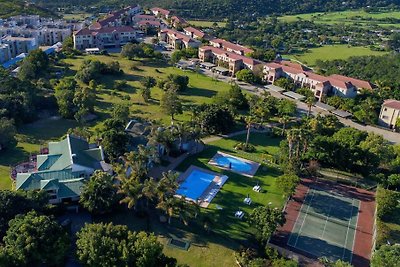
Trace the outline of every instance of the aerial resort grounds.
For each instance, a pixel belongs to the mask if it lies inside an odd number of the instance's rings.
[[[209,139],[214,141],[209,142],[205,139],[206,144],[204,150],[187,158],[175,170],[181,174],[179,178],[180,184],[177,194],[185,195],[187,199],[195,198],[196,202],[201,196],[207,197],[210,190],[216,190],[211,199],[199,201],[200,207],[207,201],[206,209],[201,207],[197,219],[190,221],[187,226],[177,217],[172,218],[170,223],[161,223],[156,215],[150,219],[140,218],[130,211],[117,212],[106,218],[99,218],[99,220],[127,224],[134,230],[153,230],[164,244],[164,254],[177,258],[180,263],[184,263],[190,266],[234,266],[234,251],[251,242],[252,227],[248,222],[249,213],[256,207],[262,205],[275,207],[281,210],[285,200],[275,183],[277,177],[282,174],[278,167],[269,162],[271,156],[278,152],[281,138],[274,138],[265,133],[250,133],[250,143],[255,146],[256,151],[252,153],[234,150],[236,144],[246,139],[246,134],[237,135],[233,137]],[[258,167],[253,177],[249,177],[246,173],[241,174],[233,169],[237,166],[234,162],[229,170],[229,163],[219,166],[209,163],[214,156],[222,153],[236,159],[243,163],[252,162]]]

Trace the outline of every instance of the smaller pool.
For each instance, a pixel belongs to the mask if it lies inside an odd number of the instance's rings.
[[[193,169],[189,174],[184,181],[180,186],[176,192],[178,194],[182,196],[184,196],[193,200],[195,200],[199,199],[210,184],[214,179],[217,176],[197,169]]]
[[[213,165],[222,169],[223,169],[238,173],[245,176],[253,177],[260,165],[259,163],[255,162],[249,160],[234,156],[218,151],[214,156],[209,162],[209,164]]]
[[[238,172],[247,172],[251,171],[252,167],[252,165],[251,164],[240,160],[240,159],[233,157],[225,155],[221,155],[217,157],[214,160],[219,166],[234,170]]]

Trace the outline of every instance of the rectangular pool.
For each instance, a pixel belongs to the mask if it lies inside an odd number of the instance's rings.
[[[202,196],[204,192],[210,185],[217,176],[217,175],[204,171],[199,168],[192,167],[188,169],[185,173],[186,177],[184,181],[180,185],[176,193],[182,196],[184,196],[193,200],[196,201]]]
[[[234,156],[218,151],[214,156],[209,162],[210,165],[213,165],[222,169],[238,173],[239,174],[250,177],[253,177],[257,171],[260,165],[259,163],[255,162],[249,160]]]

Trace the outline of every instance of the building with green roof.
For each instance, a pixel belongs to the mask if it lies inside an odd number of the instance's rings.
[[[16,190],[46,190],[49,194],[51,199],[50,203],[58,203],[78,200],[83,186],[86,181],[95,170],[111,171],[110,164],[105,163],[102,147],[90,145],[86,140],[68,134],[63,141],[49,143],[49,154],[37,155],[37,162],[36,171],[29,173],[18,173],[16,180]]]

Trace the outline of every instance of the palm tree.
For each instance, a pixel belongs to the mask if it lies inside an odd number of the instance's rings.
[[[174,195],[179,186],[177,182],[177,177],[179,176],[171,171],[167,171],[169,172],[165,172],[162,174],[162,178],[159,182],[157,186],[157,190],[158,198],[160,202],[169,197]]]
[[[140,182],[140,177],[136,172],[131,171],[129,175],[127,174],[126,169],[121,166],[116,168],[117,174],[117,178],[119,181],[118,189],[117,193],[123,195],[123,197],[120,201],[121,205],[123,203],[127,204],[129,209],[133,208],[136,209],[136,205],[138,201],[142,196],[142,190],[143,186]]]
[[[254,117],[251,116],[247,116],[245,121],[246,121],[247,132],[246,139],[245,147],[247,148],[249,144],[249,140],[250,136],[251,128],[254,121]]]
[[[311,96],[307,98],[305,102],[306,103],[308,108],[307,117],[309,117],[310,116],[312,107],[315,103],[315,97],[313,96]]]
[[[151,177],[147,179],[146,179],[143,184],[142,191],[141,195],[146,198],[146,205],[148,208],[149,204],[149,201],[152,201],[156,199],[157,195],[157,184],[153,178]]]
[[[172,134],[176,136],[179,140],[179,150],[182,151],[183,143],[184,141],[185,143],[190,134],[189,125],[186,123],[178,123],[172,127]]]
[[[282,125],[282,134],[284,134],[286,129],[286,124],[290,121],[290,117],[286,115],[283,116],[279,118],[279,123],[283,124]]]
[[[158,208],[164,211],[168,218],[168,224],[172,223],[171,222],[171,219],[174,214],[175,209],[177,200],[175,197],[172,196],[165,199],[158,203],[157,208]]]

